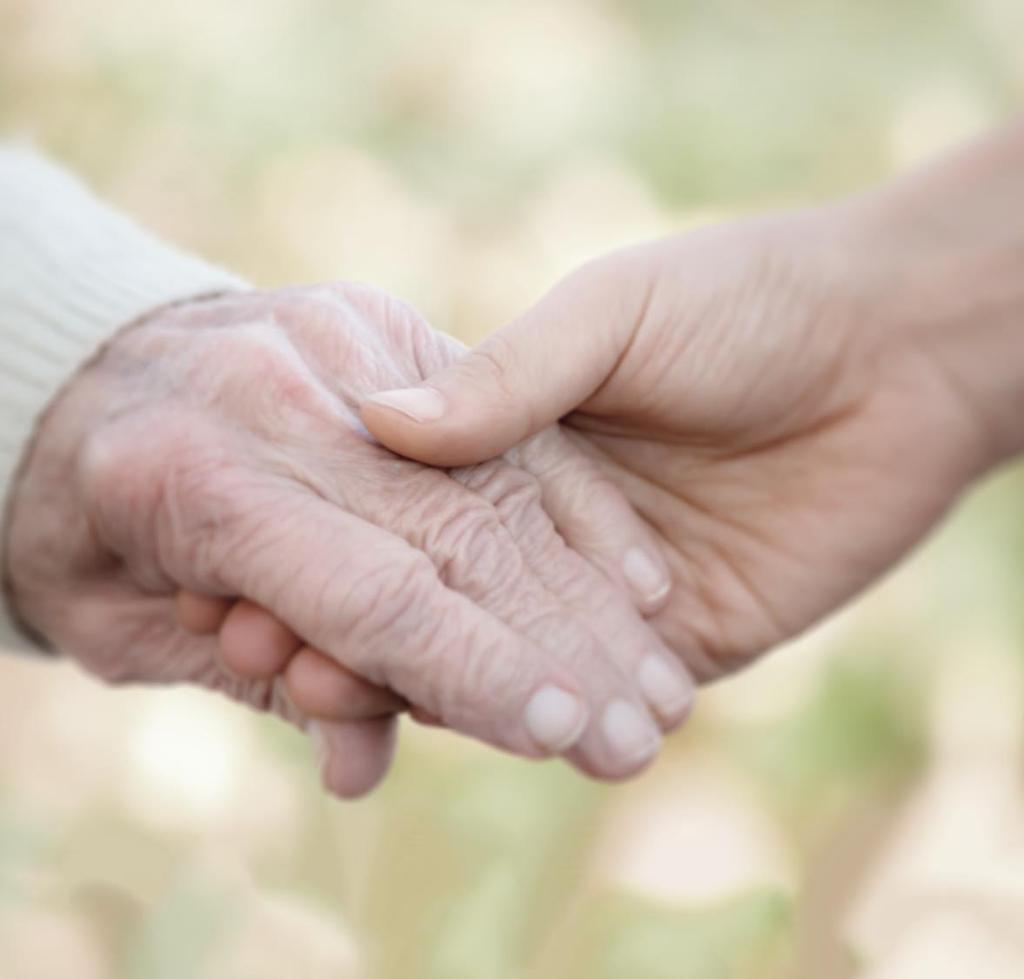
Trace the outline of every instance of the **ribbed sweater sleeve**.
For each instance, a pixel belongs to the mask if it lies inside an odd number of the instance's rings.
[[[36,419],[70,376],[116,330],[151,309],[172,301],[243,287],[243,283],[231,275],[162,242],[95,198],[76,178],[29,148],[0,143],[0,483],[1,519],[9,512],[6,503],[12,479],[31,438]],[[17,630],[5,602],[0,599],[0,649],[27,648],[31,641]],[[0,543],[5,537],[0,521]]]

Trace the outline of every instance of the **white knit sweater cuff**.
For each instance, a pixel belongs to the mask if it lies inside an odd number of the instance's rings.
[[[14,473],[31,438],[36,419],[69,377],[111,334],[149,310],[172,301],[243,287],[241,280],[161,242],[97,200],[73,177],[27,148],[0,146],[0,501],[5,503]],[[0,600],[0,648],[29,648],[31,641],[16,629],[5,603]]]

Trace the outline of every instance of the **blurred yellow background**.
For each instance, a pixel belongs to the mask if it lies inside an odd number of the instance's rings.
[[[561,764],[522,764],[442,733],[406,728],[395,775],[371,801],[346,806],[322,798],[306,741],[284,726],[197,691],[110,692],[63,664],[0,660],[0,978],[5,979],[837,979],[1018,979],[1024,975],[1024,477],[1011,471],[989,483],[917,557],[855,608],[751,672],[714,688],[656,766],[634,784],[612,788],[589,784]],[[472,341],[503,322],[579,261],[615,245],[763,207],[810,202],[859,189],[1013,114],[1024,94],[1024,6],[1017,0],[458,0],[173,0],[0,0],[0,132],[30,135],[145,224],[265,285],[338,278],[373,281],[418,305],[437,326]]]

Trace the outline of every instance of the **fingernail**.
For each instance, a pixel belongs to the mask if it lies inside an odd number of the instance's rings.
[[[527,729],[536,742],[554,753],[563,752],[579,740],[587,724],[588,714],[585,706],[578,697],[558,687],[546,686],[535,693],[526,706],[524,716]]]
[[[319,722],[310,721],[307,729],[312,744],[320,773],[323,775],[328,760],[327,741],[321,726]]]
[[[670,664],[663,656],[649,655],[642,661],[638,675],[639,687],[647,700],[664,720],[675,721],[687,712],[693,701],[695,691],[692,683],[680,667]]]
[[[608,705],[602,718],[602,728],[606,741],[619,761],[626,765],[633,765],[653,756],[658,750],[661,740],[660,733],[651,720],[631,704],[623,700],[616,700]]]
[[[650,603],[657,602],[666,596],[671,586],[671,582],[657,562],[645,551],[639,548],[631,548],[625,556],[623,567],[625,577],[630,585],[641,599]]]
[[[445,411],[445,403],[440,393],[430,388],[408,388],[375,393],[367,401],[396,410],[419,422],[428,422],[440,419]]]

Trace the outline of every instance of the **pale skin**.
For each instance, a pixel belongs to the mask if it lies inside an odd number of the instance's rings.
[[[693,680],[644,618],[664,602],[664,569],[654,537],[621,495],[557,428],[549,428],[502,459],[446,472],[398,458],[374,442],[359,420],[358,408],[375,390],[418,381],[462,352],[403,304],[368,286],[326,286],[231,295],[160,310],[125,330],[74,377],[43,418],[15,487],[5,554],[15,610],[29,627],[108,682],[192,682],[276,713],[306,729],[316,717],[325,787],[341,796],[370,789],[386,770],[393,747],[396,710],[411,705],[426,718],[528,758],[562,755],[591,776],[618,779],[642,769],[658,751],[661,733],[680,724],[692,702]],[[304,635],[322,652],[299,655],[290,671],[241,676],[248,606],[237,607],[224,623],[221,645],[191,613],[183,591],[205,597],[206,609],[241,596],[275,615],[277,636]],[[649,592],[629,586],[625,556],[644,551],[659,586]]]
[[[362,418],[374,437],[397,453],[436,466],[461,466],[493,457],[561,419],[572,440],[627,497],[657,540],[673,581],[668,600],[649,620],[667,647],[703,682],[727,674],[821,619],[883,574],[926,534],[978,478],[1024,448],[1024,126],[1018,125],[876,191],[838,204],[702,230],[602,257],[569,276],[537,305],[468,355],[411,388],[379,393],[363,407]],[[202,629],[217,630],[241,673],[259,666],[311,684],[315,654],[285,629],[273,642],[274,617],[256,606],[244,610],[251,643],[237,645],[227,611],[186,596],[184,610],[206,611]],[[339,686],[334,719],[350,711]]]

